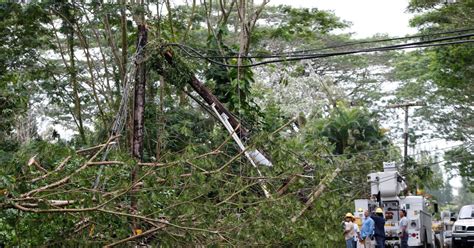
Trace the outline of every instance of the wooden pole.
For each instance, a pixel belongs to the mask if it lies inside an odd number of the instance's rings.
[[[404,122],[404,132],[403,136],[404,140],[404,157],[403,155],[404,161],[404,166],[403,171],[406,176],[408,164],[408,133],[409,121],[408,123],[409,115],[409,107],[418,106],[423,106],[427,105],[423,102],[419,101],[416,102],[407,102],[399,104],[397,104],[387,105],[386,108],[403,108],[405,113]]]

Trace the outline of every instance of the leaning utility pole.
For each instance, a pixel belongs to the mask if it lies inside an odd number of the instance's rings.
[[[403,108],[405,112],[404,131],[404,136],[403,134],[404,140],[404,156],[403,154],[404,162],[404,166],[403,170],[405,175],[407,173],[408,159],[408,127],[409,107],[418,106],[423,106],[427,105],[423,102],[419,101],[415,102],[407,102],[399,104],[394,104],[386,106],[386,108]]]
[[[271,162],[259,151],[257,150],[248,151],[244,144],[245,141],[249,139],[249,131],[244,128],[240,123],[226,108],[215,95],[213,95],[209,89],[193,75],[188,80],[188,84],[201,96],[214,112],[217,118],[227,130],[249,161],[256,170],[260,177],[262,177],[262,172],[258,169],[257,164],[260,164],[268,166],[272,166]],[[176,65],[174,60],[172,51],[168,50],[163,52],[164,59],[171,65]],[[267,198],[272,198],[266,183],[263,179],[258,179],[263,192]]]

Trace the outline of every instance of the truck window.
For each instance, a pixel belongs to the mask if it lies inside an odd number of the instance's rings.
[[[459,213],[459,219],[470,219],[474,218],[474,210],[473,206],[466,206],[462,207]]]

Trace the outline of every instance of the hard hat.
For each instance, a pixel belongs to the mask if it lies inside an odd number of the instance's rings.
[[[358,212],[363,212],[364,211],[361,207],[360,209],[359,207]]]
[[[355,219],[354,218],[354,217],[352,213],[348,213],[344,216],[347,218],[347,217]]]
[[[375,212],[376,213],[383,213],[383,210],[381,208],[377,208]]]

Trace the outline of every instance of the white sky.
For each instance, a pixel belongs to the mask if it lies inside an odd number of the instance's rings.
[[[392,36],[403,36],[407,34],[413,33],[417,30],[409,27],[409,19],[414,16],[406,12],[408,4],[408,0],[321,0],[317,1],[311,0],[270,0],[270,5],[289,5],[294,7],[315,8],[332,11],[341,19],[352,22],[352,27],[348,30],[355,33],[355,38],[363,38],[371,36],[378,33],[388,34]]]

